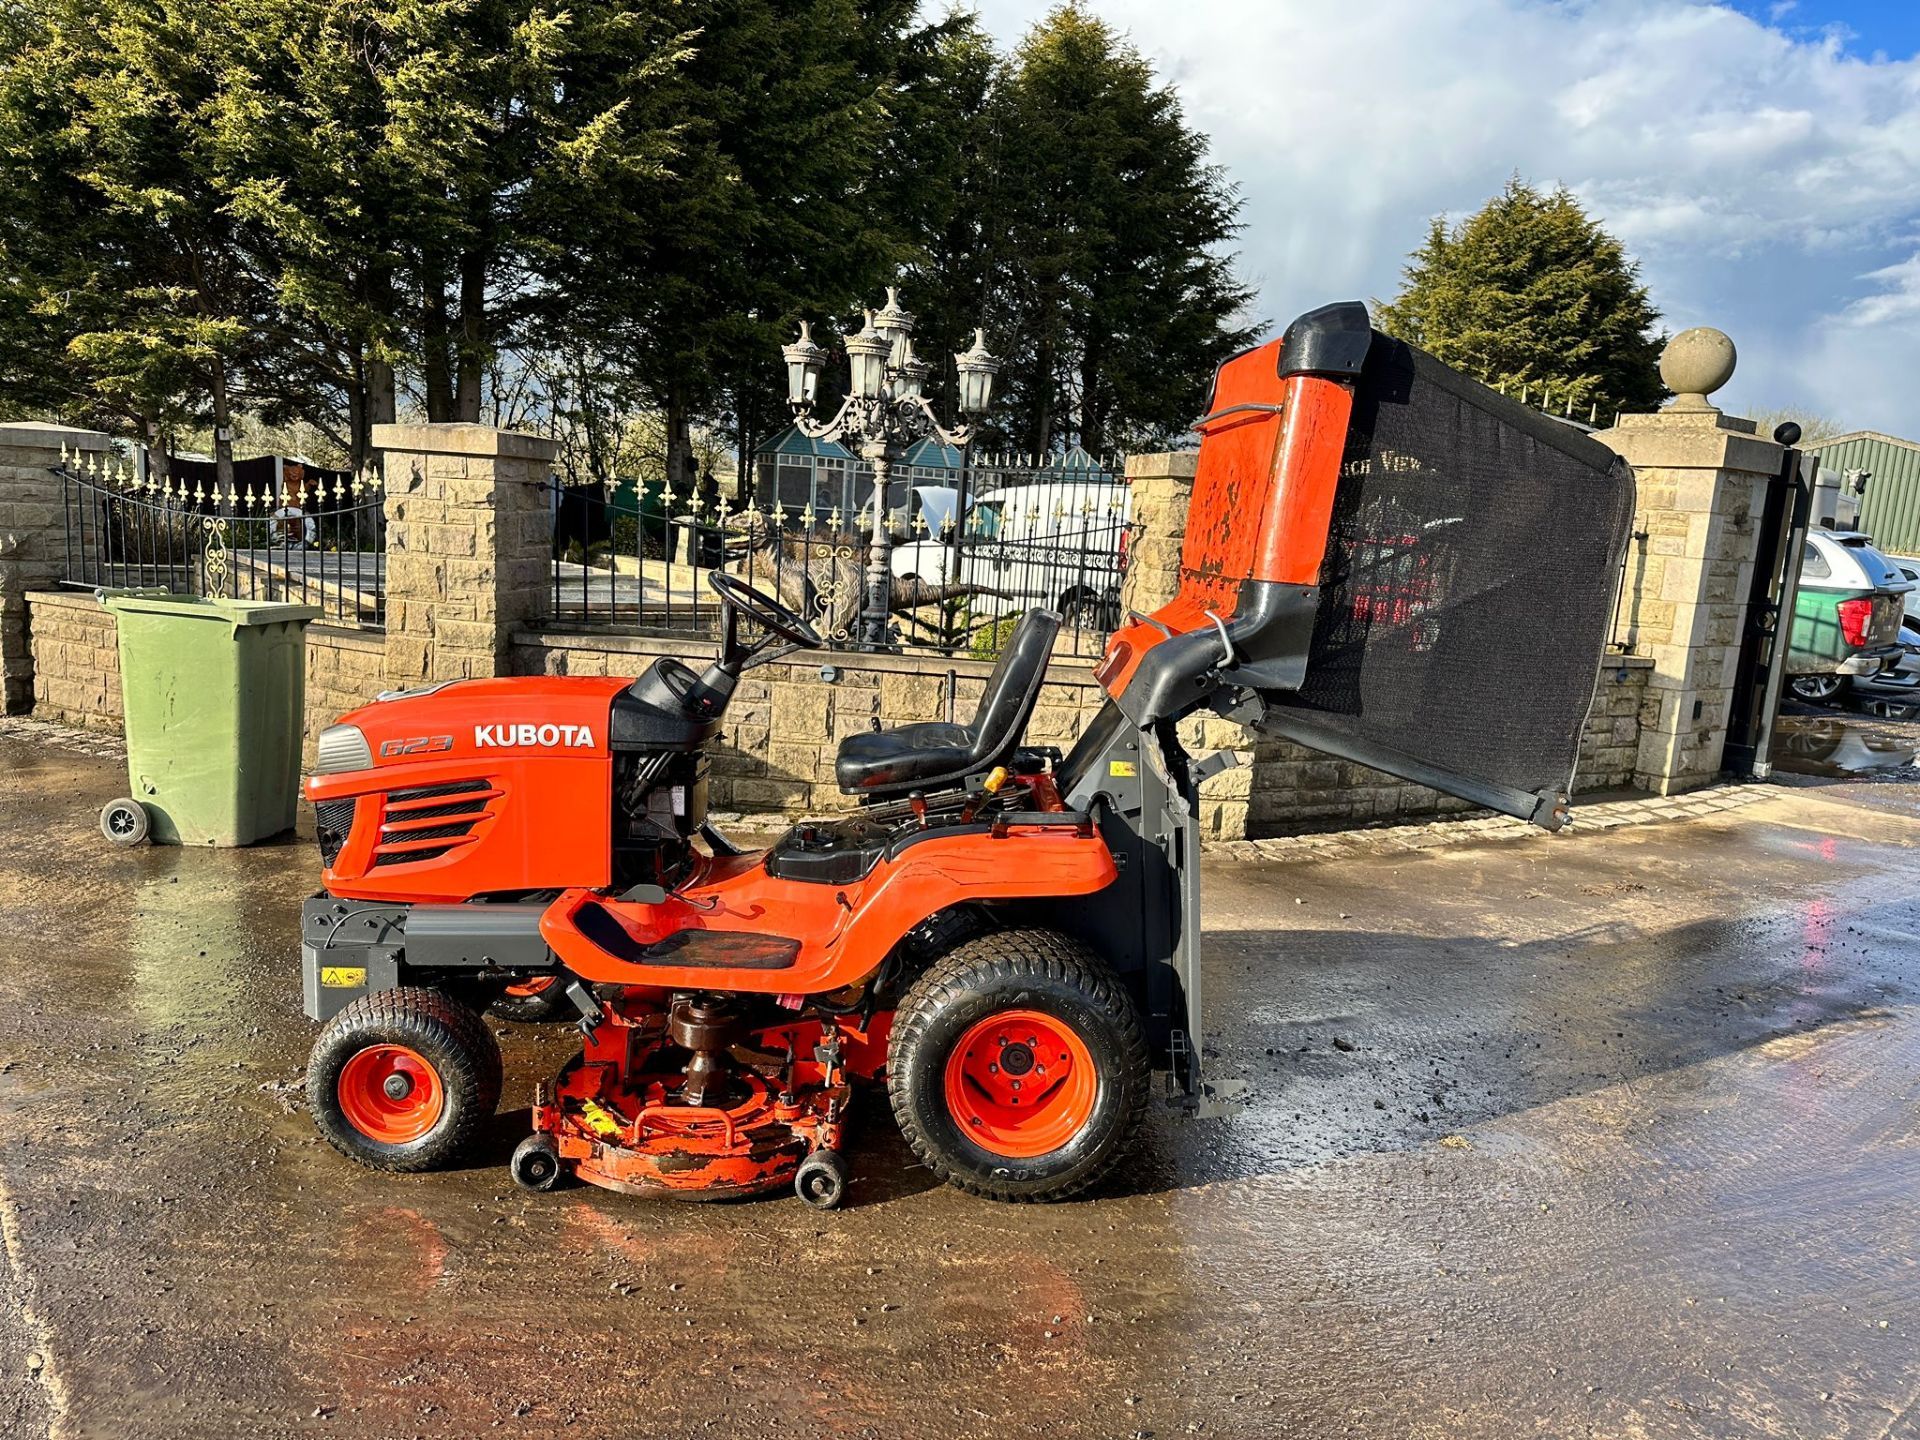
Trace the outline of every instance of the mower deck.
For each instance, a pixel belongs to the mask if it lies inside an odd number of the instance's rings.
[[[534,1134],[515,1155],[514,1178],[530,1188],[546,1189],[567,1169],[587,1183],[627,1193],[704,1201],[745,1197],[794,1185],[809,1203],[832,1207],[844,1193],[846,1174],[839,1156],[853,1077],[874,1079],[884,1062],[890,1013],[862,1027],[850,1019],[827,1024],[812,1020],[749,1028],[731,996],[681,997],[664,1014],[644,991],[618,995],[575,1058],[535,1094]]]

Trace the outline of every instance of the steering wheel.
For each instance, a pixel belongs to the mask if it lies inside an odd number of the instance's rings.
[[[709,573],[709,585],[723,601],[771,633],[793,644],[809,648],[824,648],[826,643],[808,621],[780,601],[726,572],[715,570]]]

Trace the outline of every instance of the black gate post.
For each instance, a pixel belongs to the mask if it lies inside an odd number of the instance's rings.
[[[1768,751],[1790,646],[1800,561],[1810,515],[1811,494],[1801,476],[1802,452],[1796,448],[1802,432],[1798,425],[1788,421],[1775,429],[1773,440],[1785,447],[1778,475],[1768,487],[1748,599],[1745,624],[1730,703],[1728,732],[1722,772],[1732,777],[1764,779],[1772,772]]]

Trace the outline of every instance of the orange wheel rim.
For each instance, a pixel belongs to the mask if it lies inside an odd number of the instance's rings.
[[[530,978],[507,986],[504,991],[505,996],[520,998],[541,995],[558,983],[558,975],[545,975]]]
[[[949,1111],[962,1133],[987,1152],[1011,1158],[1031,1158],[1057,1151],[1074,1138],[1091,1119],[1098,1091],[1098,1075],[1088,1047],[1073,1028],[1043,1012],[1022,1009],[1001,1012],[975,1023],[960,1037],[945,1066],[944,1092]]]
[[[418,1052],[403,1045],[375,1044],[355,1053],[342,1069],[336,1088],[342,1114],[357,1131],[377,1142],[397,1145],[416,1141],[431,1131],[445,1108],[445,1089],[435,1068]]]

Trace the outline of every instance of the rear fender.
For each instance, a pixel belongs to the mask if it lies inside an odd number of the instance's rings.
[[[1104,838],[1053,825],[948,835],[934,832],[880,863],[862,880],[841,886],[769,876],[762,854],[708,859],[692,880],[658,904],[623,901],[586,888],[569,889],[548,907],[540,926],[545,941],[568,967],[587,981],[798,996],[831,992],[867,980],[906,934],[932,914],[958,904],[1091,894],[1110,886],[1118,873]]]

